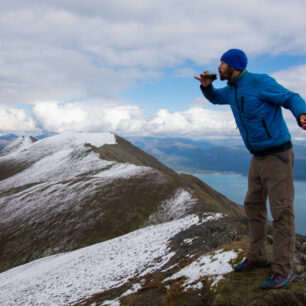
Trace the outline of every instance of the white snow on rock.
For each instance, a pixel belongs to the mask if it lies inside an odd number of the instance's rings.
[[[7,145],[1,150],[0,155],[2,156],[7,155],[14,152],[16,153],[20,152],[25,149],[29,146],[35,142],[36,141],[32,138],[28,136],[21,136],[19,137]]]
[[[71,252],[46,257],[12,269],[0,274],[0,305],[23,305],[70,305],[94,294],[123,285],[131,278],[140,277],[163,267],[173,255],[168,246],[169,240],[181,231],[199,222],[199,217],[195,215],[190,215],[184,218],[161,224],[144,228],[111,240]],[[202,222],[220,218],[221,214],[207,216]],[[186,275],[190,275],[190,271],[197,273],[194,266],[193,270],[185,270]],[[208,261],[203,258],[196,267],[201,268],[201,263]],[[219,261],[227,262],[227,257]],[[223,271],[228,271],[224,267]]]
[[[128,179],[133,176],[142,176],[148,173],[163,176],[158,171],[148,167],[138,166],[132,164],[103,160],[90,148],[83,145],[87,143],[100,147],[104,144],[116,144],[115,135],[108,133],[65,133],[42,139],[33,143],[22,138],[13,146],[16,150],[9,150],[8,154],[0,157],[0,163],[8,161],[12,164],[27,165],[25,169],[6,179],[0,181],[0,191],[8,190],[16,187],[25,186],[21,190],[10,193],[0,198],[1,217],[3,221],[8,222],[16,217],[21,215],[30,219],[43,221],[50,213],[58,210],[69,209],[78,210],[86,199],[98,189],[112,183],[115,179]]]
[[[233,269],[229,262],[234,259],[239,255],[233,251],[227,251],[219,250],[210,255],[206,255],[199,258],[170,277],[164,280],[164,282],[167,281],[177,279],[181,277],[185,277],[186,281],[184,282],[185,290],[194,289],[201,289],[202,284],[200,280],[207,276],[213,280],[212,286],[216,285],[218,281],[222,279],[224,274],[231,273]]]
[[[108,133],[64,133],[37,141],[33,143],[26,141],[22,146],[15,150],[10,150],[8,154],[0,157],[0,162],[4,162],[7,160],[13,161],[18,164],[26,163],[30,165],[26,169],[7,179],[0,182],[0,190],[16,187],[28,184],[36,184],[46,182],[55,182],[72,179],[83,176],[104,178],[108,180],[119,178],[128,178],[134,175],[142,175],[152,170],[151,168],[119,163],[100,159],[98,154],[94,152],[89,148],[83,145],[87,144],[99,147],[105,144],[116,144],[115,135]]]
[[[182,188],[177,189],[172,197],[162,203],[159,208],[158,211],[151,215],[146,222],[146,224],[155,224],[175,219],[178,219],[182,217],[196,204],[197,200],[193,198],[191,194],[187,191]]]
[[[143,166],[137,166],[133,164],[123,163],[117,163],[116,165],[115,163],[111,169],[102,171],[95,175],[93,176],[96,177],[107,179],[112,178],[110,179],[118,178],[122,178],[122,177],[126,178],[126,179],[136,175],[142,175],[152,171],[152,168]]]
[[[28,153],[26,152],[31,146],[31,151],[36,157],[40,157],[60,150],[82,145],[87,143],[97,147],[99,147],[105,144],[116,144],[115,135],[110,133],[87,133],[68,132],[44,138],[35,142],[29,137],[25,137],[23,136],[19,137],[11,143],[6,146],[3,150],[5,152],[8,148],[8,154],[16,155],[20,153],[24,154]]]
[[[114,135],[110,133],[84,133],[68,132],[53,136],[42,139],[35,142],[31,141],[30,137],[20,137],[16,140],[3,149],[2,153],[8,152],[5,155],[0,157],[0,161],[4,161],[7,159],[16,159],[16,161],[28,161],[35,162],[46,157],[61,151],[75,151],[76,148],[80,147],[84,147],[85,144],[90,144],[94,146],[99,147],[105,144],[116,144],[116,140]]]

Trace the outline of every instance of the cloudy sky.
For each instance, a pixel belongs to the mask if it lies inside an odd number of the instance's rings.
[[[248,71],[270,73],[278,82],[306,98],[306,0],[201,0],[0,0],[0,134],[12,133],[38,135],[48,132],[81,131],[111,131],[123,136],[138,135],[188,137],[196,138],[237,136],[237,130],[229,107],[214,106],[202,97],[198,83],[193,77],[206,69],[216,71],[221,54],[230,48],[242,48],[249,57]],[[290,130],[295,138],[306,138],[306,133],[301,130],[290,113],[285,113]],[[216,81],[216,88],[226,84]]]

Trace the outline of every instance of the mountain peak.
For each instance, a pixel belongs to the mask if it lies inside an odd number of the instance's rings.
[[[59,147],[66,146],[64,147],[71,146],[89,144],[96,147],[100,147],[106,144],[116,144],[115,134],[109,133],[103,133],[73,132],[64,132],[66,133],[57,134],[53,136],[47,137],[42,139],[41,142],[51,146]]]
[[[0,151],[0,156],[8,155],[9,154],[14,153],[18,153],[25,149],[32,144],[37,141],[37,139],[31,136],[19,136],[19,137],[11,142]]]
[[[116,144],[116,140],[114,135],[110,133],[85,133],[67,132],[38,140],[32,137],[21,136],[5,147],[1,150],[0,161],[0,180],[7,179],[13,176],[15,177],[3,184],[11,187],[35,183],[49,179],[49,175],[58,176],[58,179],[62,179],[68,175],[78,174],[84,170],[79,167],[71,166],[79,161],[84,161],[86,154],[88,163],[90,163],[89,151],[93,151],[84,145],[91,145],[95,147],[100,147],[106,144]],[[101,163],[98,157],[92,158]]]

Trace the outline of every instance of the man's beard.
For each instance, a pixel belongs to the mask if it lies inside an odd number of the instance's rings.
[[[220,80],[231,80],[233,76],[235,69],[229,66],[228,66],[226,70],[223,72],[222,73],[219,69]]]

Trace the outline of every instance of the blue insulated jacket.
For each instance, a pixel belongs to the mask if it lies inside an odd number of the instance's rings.
[[[306,105],[304,100],[297,94],[292,92],[280,85],[271,77],[265,74],[256,74],[245,71],[234,83],[225,87],[220,89],[216,89],[212,86],[205,88],[201,86],[202,91],[205,97],[213,104],[230,104],[236,123],[247,148],[252,153],[279,146],[291,140],[291,137],[281,111],[281,105],[291,111],[298,121],[300,114],[306,114]]]

